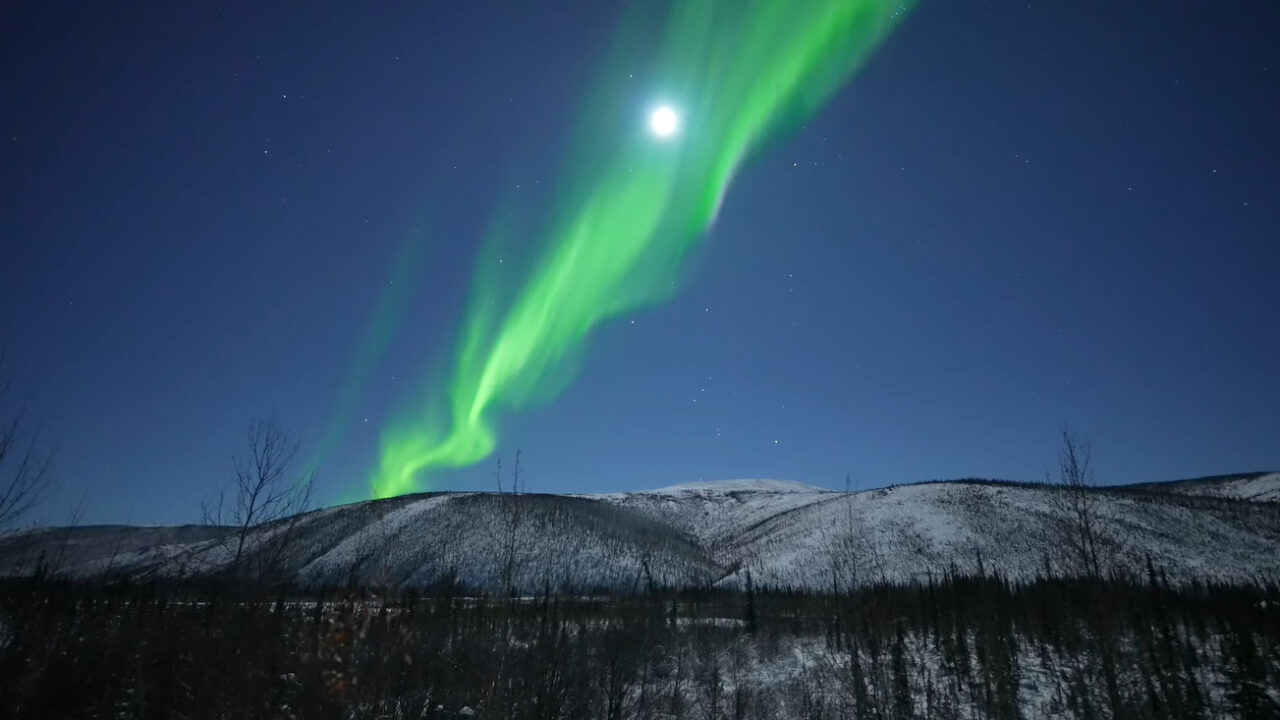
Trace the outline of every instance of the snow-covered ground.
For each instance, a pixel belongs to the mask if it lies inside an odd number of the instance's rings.
[[[1062,514],[1054,488],[1047,487],[955,482],[912,485],[834,496],[778,516],[744,531],[718,548],[717,557],[725,565],[743,568],[721,582],[735,585],[748,568],[757,584],[817,588],[881,580],[903,582],[940,576],[954,569],[963,573],[996,572],[1015,580],[1032,579],[1050,563],[1057,572],[1066,561],[1057,542]],[[1165,496],[1099,492],[1096,507],[1099,531],[1107,542],[1103,558],[1114,568],[1141,576],[1148,557],[1174,580],[1210,577],[1245,581],[1258,577],[1280,577],[1280,555],[1273,551],[1280,542],[1280,515],[1273,507]]]
[[[792,481],[754,479],[681,484],[648,491],[582,496],[613,504],[670,526],[689,534],[706,544],[717,545],[766,520],[788,511],[830,499],[835,493],[816,487]]]
[[[1171,483],[1169,491],[1185,494],[1238,499],[1260,502],[1280,502],[1280,473],[1267,473],[1257,475],[1234,478],[1213,482],[1201,482]]]

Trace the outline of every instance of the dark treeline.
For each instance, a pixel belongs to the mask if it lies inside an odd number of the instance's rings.
[[[949,577],[914,586],[872,586],[838,596],[780,592],[656,591],[630,598],[562,597],[484,598],[450,583],[391,597],[356,591],[244,595],[216,585],[74,583],[49,580],[17,581],[0,589],[0,715],[26,718],[706,718],[1126,718],[1280,718],[1280,588],[1270,584],[1168,586],[1152,568],[1146,583],[1049,579],[1016,586],[998,578]]]

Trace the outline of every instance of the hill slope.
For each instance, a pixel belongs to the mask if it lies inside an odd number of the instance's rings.
[[[663,523],[698,539],[700,543],[714,547],[728,540],[748,528],[786,511],[830,499],[834,492],[795,482],[766,480],[735,480],[715,482],[682,484],[650,491],[583,496],[604,501]]]
[[[1243,474],[1216,476],[1161,483],[1151,483],[1129,486],[1130,488],[1153,492],[1237,499],[1259,502],[1280,502],[1280,473],[1266,472],[1256,472]]]
[[[751,570],[757,584],[817,588],[880,580],[899,581],[921,580],[955,570],[963,573],[998,572],[1014,580],[1031,579],[1049,564],[1056,573],[1073,569],[1059,542],[1063,513],[1055,497],[1062,491],[1048,486],[952,482],[902,486],[834,497],[774,517],[717,548],[716,559],[728,566]],[[1096,513],[1106,559],[1113,568],[1141,577],[1148,557],[1174,581],[1197,579],[1243,580],[1280,575],[1280,509],[1272,505],[1204,497],[1097,489]],[[738,572],[721,582],[736,584]]]
[[[1070,571],[1060,548],[1060,491],[1049,486],[977,481],[938,482],[849,493],[834,492],[790,482],[752,480],[675,486],[653,491],[583,496],[434,493],[352,504],[307,513],[293,521],[255,529],[247,543],[246,563],[270,556],[285,575],[304,585],[426,586],[448,575],[473,588],[502,588],[505,577],[525,592],[542,589],[635,591],[651,584],[670,586],[738,585],[749,569],[756,584],[824,590],[880,580],[916,580],[948,572],[998,572],[1014,580],[1032,578],[1049,564],[1057,571]],[[1280,474],[1254,474],[1092,491],[1107,560],[1112,567],[1142,576],[1148,557],[1174,580],[1280,578],[1280,503],[1268,502]],[[0,537],[0,575],[26,574],[40,561],[69,576],[121,573],[141,577],[202,575],[227,567],[233,557],[218,528],[191,526],[180,528],[94,527],[44,530]]]

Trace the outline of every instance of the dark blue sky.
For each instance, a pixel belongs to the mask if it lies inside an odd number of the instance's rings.
[[[578,492],[637,489],[705,478],[783,477],[837,488],[848,471],[862,487],[959,475],[1038,479],[1053,465],[1063,423],[1092,439],[1099,480],[1126,483],[1280,466],[1280,47],[1277,3],[1001,2],[926,0],[822,113],[744,166],[675,300],[609,324],[594,336],[577,380],[555,402],[504,423],[500,453],[522,448],[532,490]],[[0,341],[9,349],[5,370],[57,452],[58,487],[39,514],[54,522],[83,494],[89,521],[178,522],[197,519],[200,495],[225,482],[251,416],[272,411],[313,451],[320,446],[368,323],[407,241],[423,247],[405,320],[362,395],[352,424],[320,468],[320,499],[333,502],[363,493],[382,422],[421,394],[426,370],[450,354],[479,242],[497,214],[514,203],[532,213],[552,199],[573,123],[620,15],[616,3],[426,2],[276,4],[184,3],[8,3],[0,13],[4,82],[0,168]],[[436,477],[441,487],[490,487],[490,462]]]

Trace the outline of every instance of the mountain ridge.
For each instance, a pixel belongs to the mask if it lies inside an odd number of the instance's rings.
[[[289,548],[281,557],[287,579],[302,585],[367,585],[420,588],[448,578],[472,587],[493,590],[508,581],[520,589],[635,591],[649,585],[740,587],[749,571],[756,585],[816,590],[881,581],[912,582],[949,572],[998,572],[1012,580],[1030,579],[1054,561],[1059,489],[1051,485],[977,479],[906,484],[845,493],[788,481],[754,479],[690,483],[628,493],[504,495],[490,492],[432,492],[318,509],[287,522],[253,529],[248,544],[250,555],[270,553],[287,527]],[[1280,473],[1247,473],[1164,483],[1093,487],[1101,529],[1115,544],[1115,568],[1139,575],[1148,557],[1177,581],[1280,577],[1280,503],[1273,501]],[[80,528],[46,528],[0,537],[0,575],[17,576],[56,557],[58,573],[68,576],[193,577],[219,572],[231,562],[226,548],[216,538],[222,530],[207,526],[95,526]]]

